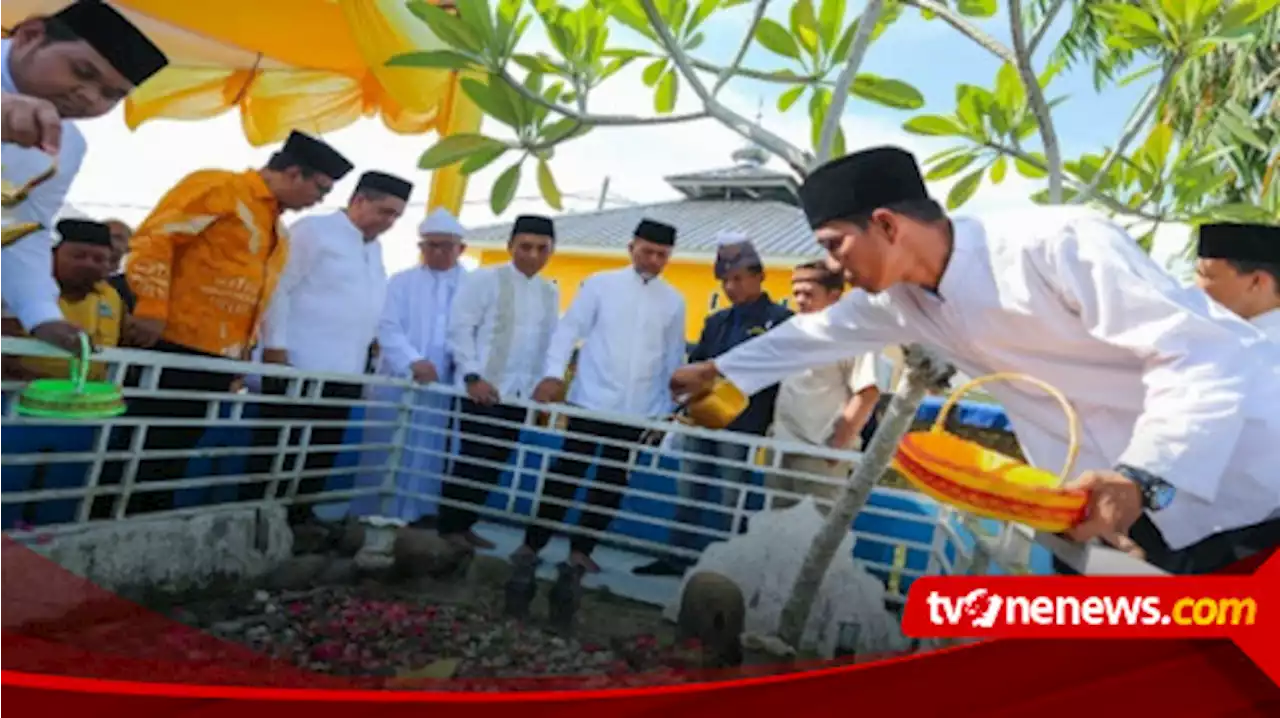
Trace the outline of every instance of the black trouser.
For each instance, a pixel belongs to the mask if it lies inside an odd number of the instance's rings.
[[[1170,548],[1152,521],[1144,514],[1129,531],[1130,538],[1145,552],[1147,562],[1171,574],[1184,575],[1214,573],[1232,564],[1280,544],[1280,519],[1269,519],[1257,524],[1212,535],[1183,549],[1175,550]],[[1073,569],[1054,556],[1053,567],[1057,573],[1065,575],[1080,575]]]
[[[567,476],[585,479],[591,461],[600,449],[606,460],[626,464],[631,449],[626,447],[567,436],[562,449],[568,456],[557,457],[550,467],[544,484],[544,495],[566,502],[571,501],[578,486],[556,477]],[[589,487],[580,522],[581,527],[599,531],[604,531],[612,520],[611,516],[593,511],[588,507],[598,507],[615,510],[621,505],[622,495],[621,488],[627,484],[627,469],[611,465],[598,465],[594,483]],[[630,444],[637,444],[643,432],[641,428],[574,417],[569,419],[566,429],[569,433],[583,434]],[[525,545],[539,552],[549,542],[554,529],[531,524],[526,530]],[[539,501],[538,518],[553,522],[562,522],[569,507],[564,504]],[[597,542],[594,537],[574,535],[571,539],[571,549],[589,555]]]
[[[228,392],[237,375],[227,373],[173,368],[162,369],[158,384],[160,391],[224,393]],[[202,419],[206,416],[208,401],[199,399],[152,397],[137,397],[129,401],[128,416],[165,419],[181,418]],[[204,425],[148,426],[143,451],[168,450],[172,451],[193,449],[198,445],[206,430]],[[185,478],[189,457],[150,459],[140,461],[137,472],[137,484]],[[130,514],[165,510],[173,507],[174,490],[133,493],[126,510]],[[219,357],[183,346],[160,340],[152,349],[156,351],[213,358]]]
[[[505,463],[512,449],[509,445],[518,442],[526,413],[523,408],[501,404],[484,406],[467,399],[461,399],[462,417],[473,416],[478,419],[462,418],[460,422],[460,455],[453,463],[452,476],[479,484],[486,484],[486,488],[463,485],[457,482],[445,481],[441,497],[473,505],[483,505],[488,498],[489,488],[497,483],[504,469],[465,460],[471,458],[501,464]],[[469,531],[479,518],[475,510],[440,503],[437,525],[440,534],[454,534]],[[495,421],[510,422],[516,426],[495,423]]]
[[[350,406],[288,402],[259,404],[258,417],[263,420],[288,421],[347,422],[351,413]],[[331,470],[342,451],[341,447],[349,426],[312,426],[304,471]],[[358,384],[326,382],[319,395],[327,399],[359,399],[363,394],[363,387]],[[255,428],[252,433],[253,448],[277,446],[283,425]],[[252,455],[247,463],[248,474],[271,474],[275,453]],[[242,501],[263,499],[269,481],[253,481],[241,485],[239,495]],[[313,495],[323,490],[328,475],[300,479],[296,497]],[[262,386],[263,394],[281,396],[287,394],[288,380],[264,376]],[[289,507],[290,520],[297,522],[310,515],[311,507],[305,503],[295,503]],[[282,472],[292,472],[298,455],[290,450],[284,457]],[[302,426],[294,426],[287,442],[292,448],[301,443]],[[288,482],[281,482],[276,491],[277,499],[287,494]],[[303,380],[302,393],[306,394],[314,380]],[[324,446],[333,446],[330,450],[316,449]]]

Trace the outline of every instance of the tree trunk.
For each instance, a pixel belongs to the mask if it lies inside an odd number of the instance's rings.
[[[798,651],[810,613],[828,569],[853,520],[865,505],[872,489],[890,466],[898,445],[909,429],[928,388],[944,381],[950,375],[950,368],[938,363],[915,347],[908,347],[905,352],[907,363],[903,390],[895,395],[848,483],[843,490],[814,540],[793,586],[791,594],[779,620],[778,637]]]

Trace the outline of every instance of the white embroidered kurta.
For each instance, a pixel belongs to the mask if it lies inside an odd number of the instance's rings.
[[[423,267],[415,267],[393,275],[388,282],[386,299],[378,330],[380,353],[379,374],[409,379],[412,363],[424,359],[431,361],[437,369],[440,384],[452,383],[455,365],[447,350],[447,327],[452,303],[463,272],[460,268],[439,272]],[[453,397],[431,389],[433,385],[414,390],[410,424],[395,481],[396,489],[416,496],[397,495],[390,502],[390,511],[382,511],[382,505],[369,499],[353,502],[353,512],[359,515],[377,513],[410,521],[437,513],[442,472],[450,449],[448,412],[453,404]],[[365,433],[365,443],[382,443],[391,441],[392,430],[372,426]],[[405,394],[401,390],[384,388],[373,392],[377,401],[401,402]],[[396,421],[398,409],[380,408],[369,413],[372,421]],[[365,452],[365,465],[384,466],[387,460],[386,452]],[[362,486],[381,485],[386,476],[384,472],[372,471],[361,479]]]
[[[39,222],[45,228],[4,249],[0,268],[0,290],[5,314],[15,316],[25,329],[30,330],[46,322],[64,319],[58,303],[60,290],[53,277],[52,256],[53,239],[51,231],[64,204],[69,189],[81,165],[87,146],[83,136],[72,121],[63,121],[57,173],[34,190],[23,203],[6,212],[16,222]],[[16,189],[48,169],[55,159],[37,148],[23,148],[11,142],[2,145],[3,179]],[[10,40],[0,40],[0,83],[6,93],[19,93],[9,70]]]
[[[541,378],[552,334],[558,322],[559,310],[559,292],[554,284],[538,276],[528,277],[509,263],[501,266],[481,268],[464,276],[454,300],[448,330],[448,347],[456,364],[455,377],[460,385],[467,374],[477,374],[495,386],[503,398],[528,398]]]
[[[1072,208],[1041,208],[955,222],[955,247],[937,294],[906,284],[874,296],[855,290],[825,312],[800,316],[716,359],[718,370],[749,394],[797,371],[877,349],[889,343],[920,343],[937,348],[970,377],[1009,371],[1027,373],[1058,387],[1076,407],[1082,424],[1082,448],[1074,473],[1126,463],[1149,471],[1177,487],[1172,505],[1150,516],[1172,548],[1181,549],[1215,533],[1261,522],[1280,505],[1280,346],[1268,343],[1246,323],[1227,317],[1201,290],[1181,286],[1147,257],[1121,228],[1095,212]],[[1061,470],[1067,451],[1067,422],[1061,407],[1034,387],[998,381],[985,387],[1006,410],[1029,461],[1052,471]]]
[[[1250,320],[1251,324],[1261,331],[1265,335],[1274,343],[1280,344],[1280,309],[1274,309],[1257,316]]]
[[[303,218],[292,225],[289,257],[263,320],[261,348],[284,349],[288,351],[290,364],[300,369],[336,373],[364,374],[369,346],[376,337],[387,291],[387,280],[380,243],[366,240],[343,211],[328,214]]]
[[[683,363],[686,352],[684,298],[668,283],[659,277],[646,281],[631,267],[594,273],[585,280],[553,335],[544,371],[544,377],[563,378],[576,343],[582,340],[575,376],[566,399],[569,403],[593,410],[646,417],[663,416],[675,408],[668,387],[671,374]]]

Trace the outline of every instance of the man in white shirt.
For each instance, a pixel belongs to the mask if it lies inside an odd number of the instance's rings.
[[[52,269],[52,228],[86,152],[86,142],[72,120],[104,116],[135,88],[168,64],[165,55],[140,31],[112,7],[100,2],[77,2],[48,17],[31,17],[15,26],[10,37],[0,41],[0,67],[5,98],[17,94],[49,102],[62,119],[59,137],[32,142],[29,131],[24,145],[3,143],[3,180],[19,188],[57,163],[57,174],[34,189],[25,202],[6,212],[18,221],[39,223],[42,229],[3,250],[1,292],[6,315],[11,313],[32,336],[74,352],[79,352],[79,328],[64,319],[58,305],[59,291]],[[18,109],[6,109],[6,122],[14,123]],[[22,135],[15,126],[6,135]],[[56,148],[56,159],[43,150]]]
[[[841,450],[858,450],[861,446],[861,433],[881,397],[877,379],[877,354],[869,353],[821,367],[810,368],[783,380],[779,388],[771,434],[778,439]],[[834,461],[801,453],[786,452],[779,459],[780,472],[766,477],[770,489],[811,495],[824,503],[819,507],[824,513],[839,494],[841,485],[837,483],[817,483],[785,472],[827,477],[841,481],[848,478],[853,465],[848,461]],[[799,265],[793,272],[792,296],[797,314],[810,314],[823,311],[838,301],[844,291],[844,277],[820,260]],[[776,496],[771,508],[783,508],[794,504],[796,499]]]
[[[1007,371],[1023,372],[1054,385],[1073,403],[1083,426],[1076,475],[1067,485],[1090,492],[1087,518],[1067,534],[1080,542],[1098,538],[1176,574],[1210,572],[1278,543],[1280,523],[1268,519],[1280,501],[1280,349],[1246,324],[1225,315],[1202,290],[1182,286],[1155,264],[1119,226],[1096,212],[1080,207],[1042,207],[976,218],[950,219],[928,195],[915,158],[899,148],[883,147],[854,153],[815,170],[801,190],[801,201],[819,242],[846,271],[846,279],[857,288],[824,312],[800,316],[710,362],[683,368],[672,380],[672,390],[682,394],[705,387],[721,374],[749,394],[793,373],[898,342],[937,347],[964,375],[980,376]],[[1025,455],[1035,465],[1058,472],[1068,454],[1067,421],[1054,399],[1014,383],[991,383],[986,389],[1008,412]]]
[[[1280,227],[1250,224],[1218,223],[1202,225],[1199,229],[1196,281],[1214,300],[1252,324],[1275,343],[1280,343]]]
[[[552,337],[543,375],[534,392],[534,401],[551,402],[565,395],[564,378],[576,342],[583,341],[567,403],[595,411],[646,418],[668,416],[675,407],[665,387],[685,355],[685,303],[682,294],[659,276],[668,262],[676,240],[676,228],[644,218],[635,229],[629,248],[632,263],[624,268],[599,272],[585,279]],[[591,462],[596,464],[596,478],[588,489],[580,523],[581,527],[602,533],[613,519],[611,514],[621,503],[630,451],[642,436],[642,427],[571,417],[566,428],[563,448],[548,470],[537,516],[548,522],[562,522],[579,485],[558,478],[585,479]],[[517,564],[532,563],[551,538],[553,529],[533,524],[526,529],[524,545],[512,557]],[[594,536],[576,535],[571,538],[570,566],[579,571],[595,572],[600,569],[590,557],[597,540]],[[602,454],[602,462],[594,461],[597,452]]]
[[[463,548],[491,549],[495,544],[472,531],[479,515],[467,506],[484,504],[491,486],[495,485],[526,421],[526,409],[502,402],[510,398],[528,400],[541,377],[552,335],[559,318],[559,294],[555,284],[539,276],[554,252],[555,232],[551,218],[524,214],[515,220],[508,246],[512,261],[501,266],[481,268],[466,275],[454,300],[448,330],[448,346],[468,397],[460,402],[463,417],[459,429],[460,451],[441,493],[444,499],[467,505],[441,503],[437,528],[439,535]],[[486,464],[470,462],[466,458],[477,458]]]
[[[423,264],[394,274],[388,282],[384,306],[377,333],[379,374],[412,379],[421,384],[448,384],[454,381],[454,362],[446,344],[450,310],[464,270],[457,263],[465,247],[462,238],[466,230],[449,211],[439,207],[418,225]],[[423,526],[435,519],[442,471],[449,446],[449,422],[453,398],[448,394],[418,389],[396,481],[401,492],[410,492],[412,496],[398,495],[390,500],[390,510],[381,513]],[[367,443],[388,442],[392,436],[388,430],[370,428],[364,437]],[[399,402],[402,393],[397,389],[384,389],[372,392],[378,401]],[[368,500],[356,500],[351,510],[358,515],[381,511],[379,507]],[[395,421],[397,410],[371,412],[371,421]],[[377,471],[360,481],[380,486],[385,473]],[[365,462],[378,458],[385,463],[381,452],[365,452]]]
[[[741,494],[733,485],[751,485],[754,473],[746,466],[752,461],[752,446],[738,439],[735,435],[766,436],[773,419],[777,385],[760,391],[751,397],[748,407],[732,421],[718,440],[684,435],[679,441],[680,450],[687,456],[680,461],[683,478],[677,480],[677,495],[688,502],[677,504],[668,538],[673,547],[700,551],[712,538],[684,527],[701,527],[707,513],[709,527],[742,533],[747,530],[748,518],[742,515],[734,526]],[[761,334],[782,323],[792,315],[791,310],[773,300],[764,288],[765,272],[762,259],[747,235],[739,231],[723,230],[715,237],[718,245],[713,271],[730,306],[706,316],[697,344],[690,349],[687,360],[693,362],[714,358],[751,337]],[[666,556],[633,568],[636,575],[683,575],[694,563],[683,556]],[[707,510],[704,504],[717,492],[719,507]],[[715,487],[691,477],[705,477],[725,482]]]
[[[300,219],[290,227],[290,252],[262,322],[258,358],[265,363],[287,364],[299,369],[329,374],[363,375],[383,310],[387,281],[379,238],[403,215],[413,184],[391,174],[372,171],[362,174],[346,209]],[[350,406],[288,402],[260,404],[259,415],[262,419],[343,422],[349,420]],[[312,426],[305,471],[332,469],[338,453],[314,448],[341,444],[347,427],[328,424]],[[358,399],[362,394],[361,384],[325,381],[319,395],[327,399]],[[281,427],[275,426],[255,431],[254,447],[277,445]],[[270,473],[275,456],[274,452],[252,456],[249,471],[254,474]],[[311,495],[322,489],[327,478],[313,476],[300,481],[297,496]],[[265,394],[285,395],[288,382],[265,376],[262,383]],[[294,504],[290,508],[293,522],[309,521],[313,515],[308,505]],[[261,497],[263,484],[249,484],[246,489]],[[294,456],[287,455],[282,470],[291,472]],[[291,445],[300,441],[301,428],[294,428]],[[315,388],[303,386],[303,397]]]

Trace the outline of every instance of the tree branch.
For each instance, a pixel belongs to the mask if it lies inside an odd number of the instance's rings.
[[[814,74],[799,75],[801,74],[784,75],[778,74],[778,71],[767,71],[744,67],[734,67],[731,74],[735,77],[741,77],[758,81],[785,84],[814,84],[833,85],[828,81],[824,80],[822,76]],[[718,75],[726,70],[727,66],[718,65],[695,57],[690,56],[689,63],[696,69]]]
[[[1171,85],[1178,70],[1184,62],[1184,56],[1180,53],[1171,59],[1160,81],[1153,87],[1141,106],[1134,113],[1113,150],[1108,155],[1086,189],[1087,196],[1095,194],[1097,188],[1114,165],[1126,152],[1130,144],[1134,142],[1153,114]]]
[[[688,56],[676,41],[652,0],[641,0],[641,5],[646,17],[664,49],[704,105],[707,114],[744,137],[783,159],[801,176],[806,175],[812,163],[812,157],[780,136],[766,130],[719,102],[700,79]]]
[[[1065,4],[1067,0],[1055,0],[1054,4],[1049,8],[1038,26],[1033,33],[1028,44],[1028,52],[1032,57],[1041,43],[1060,10]]]
[[[1015,65],[1025,87],[1029,105],[1037,120],[1047,162],[1049,199],[1054,204],[1062,202],[1062,167],[1060,149],[1051,114],[1035,72],[1031,65],[1031,56],[1027,49],[1021,6],[1021,0],[1010,0],[1009,11],[1012,39],[1015,57]]]
[[[932,12],[940,18],[1000,59],[1007,62],[1015,63],[1016,59],[1012,50],[961,17],[946,6],[934,0],[903,0],[904,4]]]
[[[751,45],[756,29],[763,18],[771,0],[759,0],[756,6],[754,14],[741,43],[731,62],[720,70],[711,91],[712,96],[717,95],[722,88],[736,73]],[[696,64],[691,62],[695,68]]]
[[[627,115],[609,115],[593,114],[573,109],[547,100],[537,93],[530,90],[504,70],[501,74],[502,79],[523,98],[562,116],[575,120],[582,124],[594,126],[640,126],[674,124],[704,119],[711,116],[709,112],[703,111],[689,113],[643,117]]]
[[[817,161],[821,162],[830,159],[839,130],[850,87],[871,43],[873,34],[884,5],[884,0],[868,0],[865,10],[860,17],[858,29],[842,69],[836,80],[836,87],[821,130],[817,152]]]

